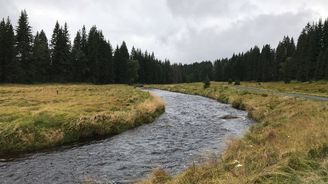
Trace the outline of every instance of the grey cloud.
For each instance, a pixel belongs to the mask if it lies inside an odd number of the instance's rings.
[[[223,14],[229,7],[229,5],[228,1],[222,0],[204,0],[200,1],[196,0],[178,0],[180,1],[172,0],[167,0],[167,5],[174,15],[189,16],[195,16],[210,15]]]
[[[110,40],[113,45],[120,44],[124,39],[130,47],[133,45],[144,50],[153,51],[162,59],[167,58],[175,62],[191,62],[231,56],[233,52],[245,51],[254,45],[262,45],[268,42],[274,46],[285,34],[297,36],[306,22],[313,21],[322,16],[328,16],[325,10],[328,8],[327,0],[319,0],[312,2],[305,0],[231,0],[140,0],[52,0],[43,1],[39,0],[0,0],[0,18],[10,16],[12,21],[16,25],[20,10],[26,9],[29,15],[31,24],[34,32],[44,29],[50,38],[56,19],[62,23],[67,21],[72,39],[78,29],[85,25],[89,28],[94,25],[101,29],[106,37]]]
[[[296,14],[291,13],[287,13],[276,15],[260,15],[255,18],[237,21],[228,29],[222,32],[215,32],[213,28],[205,29],[199,32],[192,29],[188,30],[188,36],[184,39],[176,42],[175,44],[179,50],[181,55],[177,56],[177,58],[184,58],[183,62],[187,63],[208,59],[212,60],[230,56],[234,53],[246,51],[247,50],[255,45],[261,46],[268,43],[275,47],[278,42],[282,39],[284,35],[297,36],[305,25],[312,13],[313,12],[301,12]]]
[[[184,0],[167,0],[168,7],[172,14],[176,16],[180,16],[186,18],[190,17],[191,18],[198,18],[212,16],[221,16],[225,17],[227,16],[231,16],[236,13],[240,13],[252,11],[258,8],[248,0],[244,1],[236,0]]]

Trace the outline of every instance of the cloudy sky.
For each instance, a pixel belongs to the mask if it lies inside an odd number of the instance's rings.
[[[33,32],[44,29],[50,38],[56,19],[61,23],[68,22],[72,40],[75,35],[76,31],[84,25],[88,28],[95,24],[114,45],[120,44],[124,39],[130,48],[134,46],[143,50],[154,51],[156,56],[162,59],[167,58],[174,62],[190,63],[195,61],[210,60],[230,56],[235,52],[244,51],[255,45],[261,46],[269,42],[275,47],[285,34],[296,37],[307,22],[311,22],[328,17],[328,0],[316,0],[312,1],[306,0],[45,0],[0,0],[0,18],[9,16],[16,25],[20,10],[26,9],[28,13]]]

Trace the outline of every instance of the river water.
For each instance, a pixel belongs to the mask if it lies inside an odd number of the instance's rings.
[[[132,130],[129,130],[121,134],[104,140],[89,142],[88,144],[72,146],[68,148],[60,148],[47,152],[30,154],[23,157],[9,161],[0,161],[0,183],[10,184],[35,183],[45,184],[78,183],[82,183],[90,180],[97,183],[130,183],[146,176],[154,169],[159,167],[164,169],[173,174],[178,173],[194,162],[200,161],[201,158],[214,156],[220,153],[224,150],[226,140],[230,137],[235,137],[242,136],[252,122],[247,117],[247,112],[234,109],[230,106],[204,97],[189,95],[158,90],[149,90],[154,94],[161,97],[166,103],[166,112],[151,124],[144,125]],[[238,118],[233,119],[222,119],[226,115],[231,115]]]

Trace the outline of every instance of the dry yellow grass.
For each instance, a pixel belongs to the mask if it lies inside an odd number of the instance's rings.
[[[121,85],[106,85],[102,86],[88,85],[0,85],[0,155],[11,153],[30,151],[73,142],[83,139],[90,138],[113,135],[121,132],[127,129],[132,128],[144,123],[150,122],[161,113],[164,111],[164,104],[159,98],[129,86]]]
[[[203,184],[221,184],[266,183],[270,184],[277,183],[328,183],[328,103],[292,98],[294,97],[285,97],[241,91],[236,90],[232,87],[221,83],[213,83],[210,88],[204,90],[201,83],[196,83],[192,84],[168,85],[153,85],[152,87],[174,91],[205,96],[230,104],[239,109],[244,109],[249,112],[249,116],[259,122],[253,126],[243,139],[235,140],[230,140],[226,151],[221,155],[219,159],[190,168],[184,172],[170,179],[166,179],[163,183],[177,184],[187,184],[192,183]],[[148,184],[156,183],[154,179],[144,181]],[[154,174],[151,178],[157,177]]]
[[[261,88],[265,89],[276,90],[282,92],[289,92],[294,93],[292,92],[298,93],[319,96],[328,97],[328,81],[312,82],[304,82],[306,83],[298,82],[295,81],[288,84],[286,84],[283,82],[267,82],[263,83],[253,82],[242,82],[241,85],[243,86]]]

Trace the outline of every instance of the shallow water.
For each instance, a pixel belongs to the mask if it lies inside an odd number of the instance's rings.
[[[225,140],[231,136],[239,136],[243,135],[251,123],[247,116],[246,112],[234,109],[230,105],[222,104],[210,99],[198,96],[188,95],[158,90],[149,90],[153,93],[163,98],[166,103],[166,112],[151,124],[144,125],[135,129],[127,131],[119,135],[103,140],[90,142],[89,144],[72,147],[65,149],[60,148],[54,151],[43,153],[34,153],[21,158],[10,161],[0,162],[0,183],[16,184],[27,183],[35,183],[50,184],[63,183],[79,183],[90,180],[100,183],[130,183],[146,176],[155,168],[161,167],[173,174],[178,173],[194,162],[200,161],[202,157],[214,156],[220,153],[225,149]],[[234,119],[221,119],[226,115],[231,115],[239,118]]]

